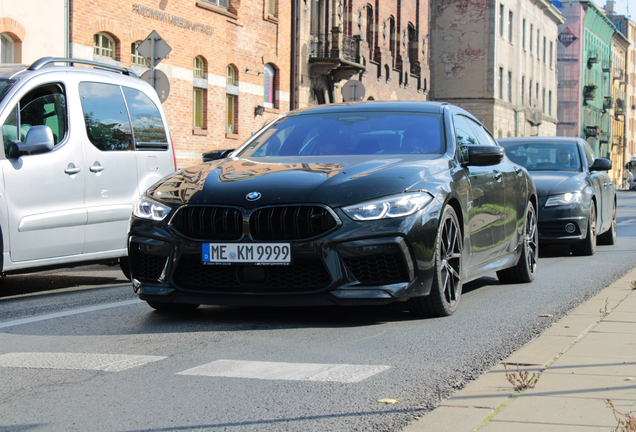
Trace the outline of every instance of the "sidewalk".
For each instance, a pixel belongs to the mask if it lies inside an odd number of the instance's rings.
[[[556,323],[539,337],[525,346],[488,372],[442,403],[435,409],[405,428],[403,432],[429,432],[438,431],[461,432],[477,431],[484,432],[514,432],[613,431],[618,424],[613,412],[607,405],[607,399],[611,400],[617,411],[626,414],[633,410],[632,416],[636,418],[636,290],[632,289],[631,281],[636,281],[636,268],[624,277],[607,288]],[[503,364],[507,364],[508,373],[517,375],[517,363],[522,373],[537,374],[535,387],[516,392],[507,378]]]

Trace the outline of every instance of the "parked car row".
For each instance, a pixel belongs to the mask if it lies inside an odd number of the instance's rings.
[[[446,102],[373,102],[325,105],[288,112],[260,130],[237,149],[211,151],[205,155],[206,162],[177,171],[165,115],[154,90],[126,69],[77,60],[45,58],[28,67],[0,67],[0,121],[3,141],[0,226],[3,242],[2,273],[13,273],[96,262],[120,262],[140,298],[159,311],[189,310],[200,305],[377,305],[404,301],[417,316],[451,316],[458,308],[464,283],[494,272],[502,283],[528,283],[536,278],[539,243],[568,243],[575,255],[592,255],[598,243],[613,244],[616,240],[616,193],[606,173],[612,163],[595,156],[585,141],[575,138],[516,138],[497,141],[473,115]]]

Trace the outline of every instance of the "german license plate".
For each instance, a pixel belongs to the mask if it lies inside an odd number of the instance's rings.
[[[283,265],[291,263],[291,249],[289,243],[207,243],[202,245],[202,260],[204,264],[231,264],[250,263],[258,265]]]

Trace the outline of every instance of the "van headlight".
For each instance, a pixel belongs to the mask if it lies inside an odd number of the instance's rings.
[[[352,205],[341,208],[352,220],[361,221],[376,220],[390,218],[396,218],[406,216],[413,214],[421,209],[433,199],[430,194],[422,192],[402,194]]]
[[[138,218],[159,221],[163,220],[170,213],[171,209],[170,207],[162,204],[144,195],[136,203],[133,210],[133,215]]]

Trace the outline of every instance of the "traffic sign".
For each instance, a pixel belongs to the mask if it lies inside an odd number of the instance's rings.
[[[156,91],[162,104],[168,97],[170,92],[170,84],[167,75],[162,71],[158,69],[154,69],[154,86],[153,83],[152,71],[150,69],[142,74],[141,79],[149,83]]]
[[[344,84],[341,91],[342,92],[343,100],[346,102],[350,102],[361,101],[365,98],[366,90],[364,84],[358,80],[350,80]]]
[[[172,50],[170,46],[161,37],[154,29],[137,48],[137,52],[144,57],[152,68],[159,64]]]

